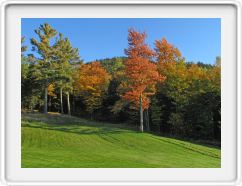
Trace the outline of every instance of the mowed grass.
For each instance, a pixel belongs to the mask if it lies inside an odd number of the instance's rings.
[[[150,168],[154,167],[159,168],[180,168],[184,167],[203,168],[209,167],[214,168],[220,168],[221,164],[221,160],[220,149],[208,147],[174,139],[162,137],[147,133],[141,133],[127,126],[116,124],[101,123],[64,115],[56,114],[42,114],[37,113],[33,114],[22,114],[22,145],[21,164],[22,168]]]

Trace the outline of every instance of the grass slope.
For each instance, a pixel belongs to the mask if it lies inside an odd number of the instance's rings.
[[[101,167],[105,168],[118,167],[134,168],[151,167],[161,167],[159,168],[171,167],[175,168],[182,167],[220,167],[220,150],[215,148],[208,147],[168,138],[156,136],[148,133],[141,133],[123,125],[102,123],[93,122],[79,118],[62,115],[52,114],[45,115],[36,113],[37,114],[22,114],[22,161],[21,163],[23,168],[33,167],[52,168],[74,168],[89,167],[96,168]]]

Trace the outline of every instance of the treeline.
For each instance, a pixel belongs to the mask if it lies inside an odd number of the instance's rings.
[[[156,40],[154,49],[152,49],[145,43],[146,33],[140,33],[132,29],[129,30],[128,47],[125,51],[126,57],[117,57],[109,59],[103,59],[85,63],[80,59],[78,50],[73,48],[69,40],[46,23],[35,30],[38,40],[32,38],[31,43],[33,47],[33,51],[37,52],[38,56],[31,54],[25,55],[26,47],[22,37],[22,81],[21,85],[22,91],[22,110],[38,110],[45,113],[48,111],[57,112],[75,115],[101,121],[106,121],[116,123],[126,123],[139,126],[141,131],[150,131],[161,134],[193,139],[220,142],[221,124],[221,106],[220,57],[217,57],[214,65],[208,65],[200,62],[196,64],[186,62],[179,49],[168,43],[166,39]]]

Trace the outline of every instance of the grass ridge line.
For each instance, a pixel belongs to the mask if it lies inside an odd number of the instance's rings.
[[[152,138],[163,141],[164,142],[179,146],[185,148],[194,152],[200,153],[200,154],[215,158],[220,159],[220,156],[211,152],[209,152],[206,150],[208,152],[204,153],[206,152],[203,152],[197,148],[191,147],[190,147],[184,143],[174,142],[169,141],[171,140],[167,140],[163,138],[158,138],[152,137]]]

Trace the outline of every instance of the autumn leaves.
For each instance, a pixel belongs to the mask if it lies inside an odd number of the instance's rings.
[[[56,31],[48,24],[43,24],[35,31],[39,40],[33,38],[31,41],[35,53],[38,53],[38,57],[31,55],[25,56],[26,47],[22,44],[22,108],[26,109],[37,110],[46,112],[50,110],[55,112],[66,113],[108,122],[114,122],[130,124],[139,124],[141,131],[145,130],[185,137],[203,139],[213,139],[220,140],[221,98],[220,92],[221,88],[221,72],[220,56],[216,60],[216,64],[192,63],[187,62],[182,56],[179,50],[164,39],[155,41],[155,48],[151,49],[146,43],[146,33],[138,32],[133,29],[128,29],[128,46],[124,51],[127,57],[117,57],[110,59],[102,59],[92,62],[84,63],[80,59],[78,50],[72,47],[70,41],[61,34],[58,35]]]
[[[122,98],[131,102],[134,106],[140,110],[140,130],[143,131],[143,113],[144,109],[148,109],[150,101],[149,96],[155,94],[156,90],[156,83],[165,81],[165,77],[158,73],[157,65],[151,61],[155,54],[148,46],[145,42],[146,33],[140,33],[132,29],[129,30],[129,35],[128,39],[129,45],[128,49],[125,50],[125,52],[128,57],[127,61],[125,63],[125,68],[126,82],[122,84],[127,90],[122,97]]]
[[[167,62],[175,60],[181,56],[179,50],[168,44],[164,38],[162,41],[156,41],[156,52],[149,48],[145,41],[146,37],[146,33],[139,33],[133,29],[129,29],[128,43],[128,47],[125,51],[125,53],[128,57],[124,64],[125,65],[122,80],[119,87],[119,93],[123,101],[124,102],[128,102],[133,107],[140,112],[140,130],[143,131],[143,114],[144,110],[148,110],[150,103],[150,97],[156,93],[158,83],[160,84],[165,81],[166,77],[160,73],[159,74],[157,63],[154,62],[157,56],[158,61],[163,62]],[[99,62],[91,62],[93,63],[83,64],[75,75],[75,84],[74,82],[75,89],[84,99],[87,111],[92,114],[94,110],[99,108],[102,102],[102,98],[104,95],[109,83],[110,76],[105,69],[101,66]]]
[[[109,81],[111,77],[105,69],[101,66],[100,62],[91,62],[93,63],[82,64],[75,74],[73,74],[74,78],[74,89],[77,95],[78,93],[83,99],[83,101],[86,106],[86,110],[91,114],[91,117],[93,117],[93,112],[97,109],[102,105],[103,98],[108,87]]]

